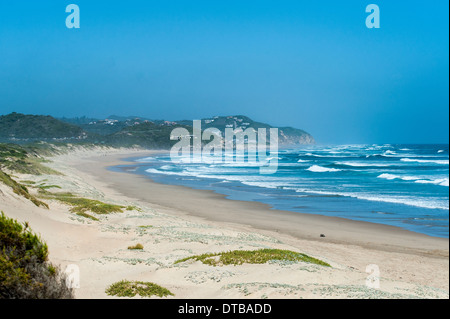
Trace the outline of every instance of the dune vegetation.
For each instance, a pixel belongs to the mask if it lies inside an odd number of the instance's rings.
[[[262,249],[258,250],[240,250],[218,253],[212,253],[193,256],[182,259],[176,261],[175,264],[181,263],[190,260],[200,261],[205,264],[214,266],[229,265],[241,265],[245,263],[252,264],[263,264],[274,260],[281,261],[304,262],[315,264],[328,267],[332,267],[328,263],[301,253],[286,250],[274,249]]]
[[[174,294],[167,289],[160,286],[156,284],[150,282],[134,281],[128,281],[124,280],[113,284],[106,289],[106,293],[111,296],[124,297],[134,297],[137,295],[144,297],[158,296],[159,297],[174,296]]]
[[[94,220],[98,222],[98,219],[87,212],[95,213],[99,215],[103,215],[113,213],[122,213],[126,207],[119,205],[105,203],[98,200],[79,197],[71,193],[65,192],[54,193],[50,192],[45,189],[41,188],[39,191],[40,196],[45,199],[50,200],[56,200],[66,205],[71,206],[70,211],[80,216]]]
[[[0,183],[4,184],[12,189],[14,193],[25,198],[29,200],[37,206],[39,207],[40,206],[44,207],[48,209],[48,205],[44,202],[36,198],[34,195],[30,194],[28,188],[24,185],[16,181],[9,175],[0,170]]]
[[[143,248],[144,248],[142,244],[139,243],[133,246],[129,246],[128,249],[131,250],[143,250]]]

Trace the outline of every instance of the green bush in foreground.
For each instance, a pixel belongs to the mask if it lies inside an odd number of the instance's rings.
[[[184,262],[192,259],[198,261],[200,261],[205,264],[214,266],[223,265],[240,265],[245,263],[254,264],[263,264],[269,261],[273,260],[301,262],[305,262],[328,267],[332,267],[328,263],[301,253],[286,250],[272,249],[260,249],[262,250],[246,251],[242,251],[238,250],[220,253],[215,253],[193,256],[182,259],[176,261],[175,264]]]
[[[41,299],[48,298],[52,299],[73,298],[73,291],[66,286],[66,278],[64,274],[60,272],[58,268],[48,262],[48,247],[38,236],[30,231],[27,224],[22,225],[16,221],[7,217],[1,211],[0,220],[0,299]]]
[[[124,280],[113,284],[106,289],[106,293],[111,296],[126,297],[133,297],[137,295],[143,297],[160,296],[158,297],[173,296],[175,295],[169,291],[169,290],[153,283],[149,282],[133,281],[128,281]]]

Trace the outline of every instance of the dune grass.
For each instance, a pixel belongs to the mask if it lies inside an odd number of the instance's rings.
[[[53,188],[61,189],[61,187],[57,185],[48,185],[42,184],[38,185],[32,186],[37,188],[40,189],[45,190]]]
[[[245,263],[254,264],[263,264],[269,261],[276,260],[284,261],[305,262],[328,267],[332,267],[328,263],[301,253],[286,250],[272,249],[262,249],[253,251],[239,250],[226,252],[205,254],[193,256],[182,259],[176,261],[175,264],[181,263],[190,260],[200,261],[205,264],[214,266],[229,265],[241,265]]]
[[[99,221],[99,219],[87,213],[83,212],[76,212],[77,215],[82,217],[90,219],[95,221]]]
[[[46,203],[41,201],[31,194],[29,193],[28,188],[24,185],[16,181],[7,174],[0,170],[0,182],[4,184],[12,189],[14,193],[25,198],[29,200],[38,207],[41,206],[48,209],[49,207]]]
[[[32,186],[36,184],[36,182],[34,181],[26,180],[22,180],[21,183],[24,184],[29,185],[27,186]]]
[[[72,211],[78,213],[82,213],[88,211],[98,214],[102,214],[119,213],[123,212],[123,206],[113,204],[109,204],[96,200],[86,198],[78,197],[70,193],[56,193],[54,198],[69,205],[73,206]]]
[[[132,210],[142,212],[142,209],[139,208],[135,206],[127,206],[126,209],[128,211],[134,211]]]
[[[39,192],[43,198],[59,201],[67,205],[71,206],[70,211],[80,216],[97,221],[99,219],[87,213],[90,212],[100,215],[103,215],[113,213],[122,213],[125,207],[120,205],[110,204],[102,202],[98,200],[91,199],[79,197],[71,193],[65,192],[55,193],[49,192],[44,188],[40,188]]]
[[[30,146],[26,147],[13,144],[6,144],[0,143],[0,168],[19,173],[35,175],[49,174],[50,175],[62,175],[61,173],[43,165],[41,165],[48,161],[41,157],[39,148]]]
[[[137,295],[144,297],[159,296],[157,297],[174,296],[169,290],[151,282],[131,281],[122,280],[122,281],[113,284],[107,288],[105,292],[110,296],[127,297],[133,297]]]
[[[139,243],[134,246],[129,246],[128,249],[131,250],[143,250],[143,248],[144,248],[142,244]]]

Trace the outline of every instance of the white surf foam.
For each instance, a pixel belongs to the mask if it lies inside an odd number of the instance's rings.
[[[391,180],[399,178],[401,178],[400,176],[392,174],[386,173],[384,173],[378,176],[378,178],[381,178]]]
[[[354,167],[386,167],[396,165],[394,164],[378,163],[374,163],[356,162],[337,162],[334,164],[343,165]]]
[[[365,200],[398,204],[400,204],[417,207],[435,209],[440,209],[449,210],[449,202],[442,201],[429,199],[425,200],[408,196],[381,196],[372,194],[352,193],[337,192],[317,191],[313,191],[305,189],[297,189],[296,192],[317,194],[326,195],[334,195],[339,196],[350,197]]]
[[[328,168],[316,165],[314,165],[305,170],[307,170],[313,172],[336,172],[341,171],[340,169]]]
[[[442,178],[444,179],[426,180],[420,179],[415,181],[415,183],[429,184],[433,184],[443,186],[449,187],[449,179],[447,178]]]
[[[399,179],[405,181],[412,181],[416,183],[427,184],[432,184],[449,187],[449,179],[447,178],[437,178],[435,179],[427,178],[423,176],[403,176],[386,173],[381,174],[377,177],[380,178],[390,180]]]
[[[419,159],[405,158],[401,158],[400,161],[405,162],[411,162],[424,163],[428,163],[444,165],[449,165],[449,160],[423,160]]]

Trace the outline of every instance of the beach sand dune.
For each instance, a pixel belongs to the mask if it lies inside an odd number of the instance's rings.
[[[60,265],[62,269],[72,264],[80,269],[80,288],[76,290],[76,298],[112,298],[104,292],[109,285],[122,280],[133,280],[153,282],[170,290],[175,296],[166,298],[449,298],[449,272],[448,239],[429,237],[393,227],[343,219],[278,211],[260,203],[233,201],[213,192],[189,189],[185,187],[157,184],[147,178],[134,174],[111,171],[107,167],[124,163],[121,159],[134,156],[148,156],[152,151],[108,150],[92,149],[51,157],[47,165],[65,175],[16,175],[19,179],[60,186],[61,190],[109,203],[134,207],[121,213],[95,215],[100,221],[94,221],[71,213],[68,206],[53,200],[47,201],[51,209],[40,208],[15,194],[4,185],[0,185],[0,208],[7,216],[26,222],[48,243],[51,261]],[[254,250],[263,248],[285,249],[303,253],[329,263],[331,268],[302,262],[275,261],[264,264],[223,265],[215,267],[192,261],[175,264],[177,260],[199,254],[237,250]],[[380,289],[375,289],[365,286],[370,273],[365,271],[370,264],[378,266]],[[127,248],[139,242],[145,249],[135,251]]]

